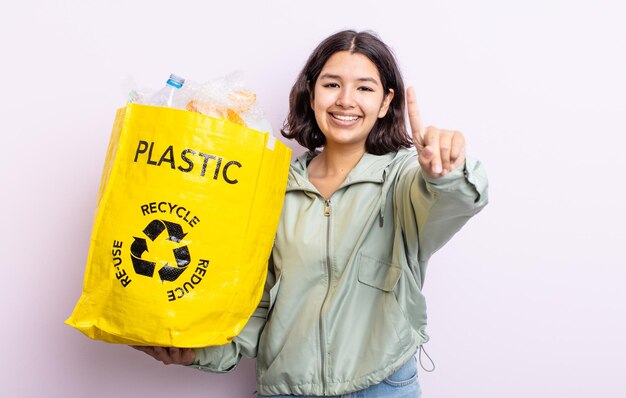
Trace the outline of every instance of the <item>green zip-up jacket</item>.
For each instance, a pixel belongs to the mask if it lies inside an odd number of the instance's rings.
[[[422,176],[414,149],[401,151],[378,156],[366,153],[329,200],[325,200],[307,178],[307,166],[314,153],[306,153],[292,163],[282,213],[270,262],[265,291],[259,306],[241,333],[228,345],[196,350],[195,368],[220,373],[232,369],[243,355],[257,358],[257,387],[260,394],[339,395],[359,390],[380,382],[409,360],[428,339],[426,332],[426,305],[422,290],[425,272],[431,255],[444,245],[469,219],[487,204],[487,180],[480,162],[467,158],[465,165],[445,176],[435,179]]]

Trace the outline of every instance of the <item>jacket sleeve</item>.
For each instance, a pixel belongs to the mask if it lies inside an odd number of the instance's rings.
[[[242,356],[252,358],[256,357],[259,338],[266,322],[270,306],[270,292],[275,283],[275,276],[273,263],[270,259],[266,281],[262,298],[258,306],[239,335],[237,335],[228,345],[200,348],[195,350],[196,358],[194,363],[190,366],[201,370],[216,373],[223,373],[231,371],[235,368]]]
[[[429,178],[423,175],[415,158],[411,158],[412,165],[408,166],[399,181],[396,192],[396,211],[404,233],[411,263],[417,259],[422,276],[429,258],[456,234],[467,221],[488,203],[488,183],[485,171],[481,163],[475,159],[467,158],[463,167],[459,167],[452,172],[442,177],[436,178]]]

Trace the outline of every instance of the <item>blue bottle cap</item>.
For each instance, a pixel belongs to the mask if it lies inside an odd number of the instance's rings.
[[[179,76],[172,74],[170,74],[170,76],[168,80],[167,79],[167,84],[177,88],[181,88],[185,81],[185,79]]]

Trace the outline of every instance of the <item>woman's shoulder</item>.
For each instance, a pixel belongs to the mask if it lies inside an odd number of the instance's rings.
[[[419,164],[417,160],[417,155],[416,151],[412,148],[403,148],[394,153],[393,159],[389,166],[389,169],[398,172],[396,173],[401,173],[409,169],[419,167]]]

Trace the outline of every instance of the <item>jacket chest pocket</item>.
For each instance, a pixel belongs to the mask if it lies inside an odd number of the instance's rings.
[[[386,292],[392,292],[400,278],[402,270],[400,266],[395,264],[389,263],[362,254],[359,256],[359,260],[358,280],[362,283]]]
[[[394,291],[401,277],[402,269],[399,265],[391,263],[361,254],[358,259],[358,286],[354,295],[352,310],[356,315],[352,315],[351,321],[355,328],[362,330],[367,330],[371,340],[364,345],[376,345],[380,352],[379,360],[388,362],[393,358],[397,358],[405,353],[412,346],[412,330],[406,319],[405,315],[396,298]]]

